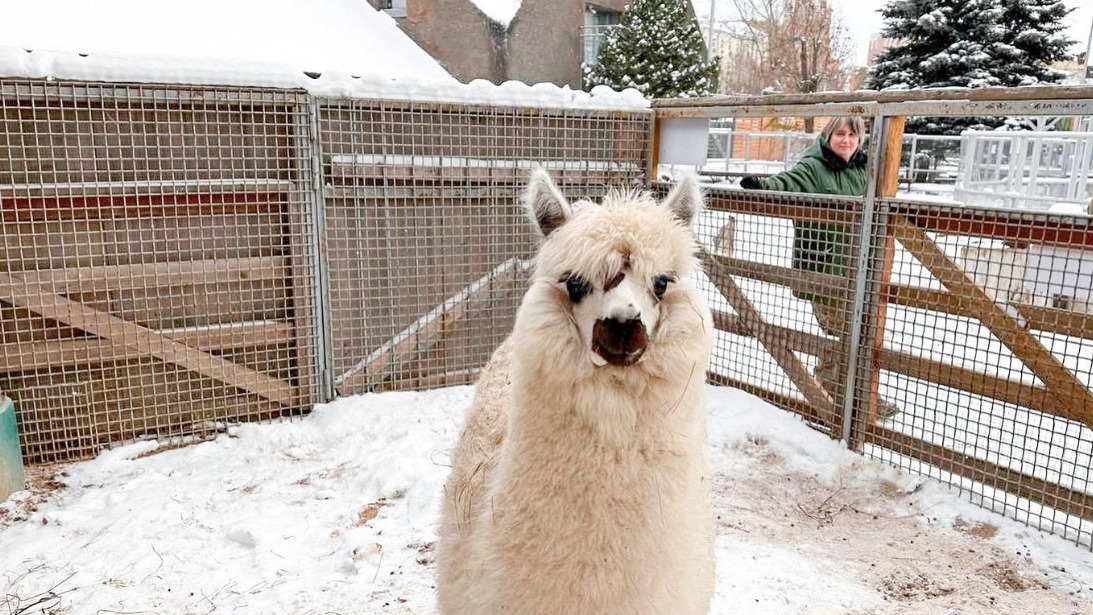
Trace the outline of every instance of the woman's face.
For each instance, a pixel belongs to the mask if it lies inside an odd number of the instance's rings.
[[[858,148],[859,144],[859,135],[851,131],[847,124],[842,124],[835,129],[831,134],[828,140],[828,147],[845,161],[848,161]]]

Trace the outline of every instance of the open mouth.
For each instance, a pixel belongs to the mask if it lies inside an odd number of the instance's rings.
[[[592,343],[592,352],[606,363],[615,366],[629,366],[637,362],[643,355],[647,346],[647,338],[644,325],[638,320],[622,322],[612,319],[596,321],[593,328]]]

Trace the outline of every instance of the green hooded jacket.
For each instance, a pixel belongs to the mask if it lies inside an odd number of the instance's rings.
[[[828,195],[863,196],[867,185],[866,160],[862,144],[849,161],[845,161],[831,150],[822,134],[806,150],[802,158],[791,169],[759,180],[762,189]],[[853,239],[850,227],[830,223],[794,221],[793,268],[846,277],[851,266],[850,252]],[[796,296],[805,299],[815,299],[811,294],[795,292]]]

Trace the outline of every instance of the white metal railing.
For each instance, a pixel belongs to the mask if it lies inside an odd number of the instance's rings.
[[[1046,211],[1060,206],[1088,211],[1093,185],[1093,132],[1037,131],[965,131],[961,136],[961,170],[954,192],[958,200],[969,204]]]
[[[767,174],[779,172],[788,168],[797,162],[818,134],[799,131],[738,131],[732,128],[710,126],[707,148],[707,163],[703,168],[704,173],[713,176],[732,177],[749,174]],[[927,183],[950,184],[956,181],[957,168],[955,162],[950,164],[940,163],[932,153],[931,144],[951,143],[955,150],[960,137],[952,136],[903,134],[903,150],[909,153],[906,163],[901,164],[899,176],[904,183]]]

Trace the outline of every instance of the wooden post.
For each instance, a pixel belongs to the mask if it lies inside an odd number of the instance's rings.
[[[884,333],[886,322],[887,296],[892,274],[894,255],[894,234],[890,226],[886,225],[885,230],[880,288],[872,352],[872,371],[869,382],[869,400],[866,429],[875,424],[877,413],[877,403],[879,398],[880,358],[883,351]],[[900,162],[902,151],[902,140],[905,124],[905,116],[893,116],[888,118],[881,155],[877,188],[877,198],[890,198],[895,196],[898,188]]]
[[[648,177],[649,181],[657,181],[657,172],[659,164],[659,147],[661,135],[661,118],[654,112],[652,131],[651,146],[649,161]]]

